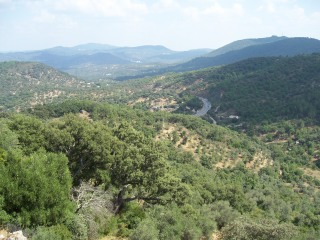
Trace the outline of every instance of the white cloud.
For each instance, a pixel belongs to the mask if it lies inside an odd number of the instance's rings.
[[[202,14],[209,15],[214,14],[223,15],[227,13],[227,9],[223,7],[218,3],[214,3],[214,4],[210,6],[201,12],[204,13]]]
[[[242,16],[246,13],[245,12],[243,5],[239,3],[235,3],[232,5],[228,6],[224,6],[219,3],[215,1],[209,5],[202,8],[196,7],[195,6],[189,7],[184,8],[183,12],[187,15],[193,18],[193,19],[200,20],[204,17],[211,17],[209,16],[215,17],[221,20],[226,19],[234,18],[236,16]]]
[[[244,7],[239,3],[235,3],[233,6],[233,12],[239,16],[243,16],[245,13]]]
[[[56,21],[57,19],[56,15],[53,14],[44,9],[45,10],[41,10],[40,14],[34,17],[33,19],[35,22],[44,23],[52,23]]]
[[[32,19],[35,24],[50,25],[52,25],[59,28],[70,29],[75,27],[78,24],[67,15],[63,14],[58,14],[52,13],[45,9],[42,9],[39,14]]]
[[[170,8],[175,8],[180,6],[178,2],[174,0],[160,0],[162,1],[158,1],[160,2],[155,4],[158,4],[159,7]]]
[[[133,14],[145,14],[148,12],[148,8],[146,4],[132,0],[57,0],[53,4],[56,10],[62,11],[66,11],[79,12],[93,15],[114,16],[119,16],[121,17]]]
[[[184,14],[194,19],[198,20],[200,14],[201,14],[200,10],[195,7],[185,7],[183,10]]]
[[[270,13],[272,14],[276,12],[276,8],[274,2],[270,1],[268,1],[263,4],[259,6],[258,10],[261,12],[265,12]]]

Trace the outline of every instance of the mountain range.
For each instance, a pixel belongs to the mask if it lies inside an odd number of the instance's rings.
[[[320,41],[316,39],[301,37],[290,38],[283,36],[273,36],[262,38],[253,38],[238,40],[214,50],[208,49],[197,49],[186,51],[174,51],[160,45],[148,45],[133,47],[121,47],[104,44],[91,43],[79,45],[72,47],[57,47],[41,50],[21,52],[0,53],[0,62],[9,61],[30,61],[43,63],[59,70],[64,71],[90,81],[94,81],[104,79],[112,79],[123,80],[148,76],[152,76],[168,72],[181,72],[200,69],[215,66],[226,65],[250,58],[257,57],[284,56],[292,56],[320,52]]]
[[[296,37],[290,38],[283,36],[282,37],[274,36],[270,37],[238,40],[214,50],[209,53],[186,62],[175,65],[165,66],[157,70],[151,69],[144,71],[138,76],[127,76],[117,78],[120,80],[124,80],[132,78],[142,77],[161,74],[168,72],[183,72],[201,69],[209,67],[226,65],[250,58],[263,57],[293,56],[315,53],[320,53],[320,41],[316,39],[303,37]]]
[[[0,61],[32,61],[44,63],[50,66],[63,70],[67,70],[73,67],[86,64],[97,65],[119,64],[142,63],[176,63],[186,61],[205,54],[209,53],[212,49],[198,49],[187,51],[174,51],[162,46],[157,46],[149,45],[133,47],[119,47],[103,44],[90,43],[71,47],[57,47],[41,50],[22,52],[18,52],[0,53]]]
[[[169,67],[169,71],[186,71],[215,66],[226,65],[250,58],[257,57],[287,56],[292,56],[304,54],[309,54],[317,52],[320,52],[320,41],[316,39],[300,37],[295,38],[277,37],[270,37],[272,38],[252,39],[247,39],[234,42],[216,50],[211,52],[205,56],[199,57],[173,67]]]

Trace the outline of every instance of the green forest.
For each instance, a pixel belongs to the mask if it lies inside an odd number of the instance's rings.
[[[290,131],[284,131],[283,135],[300,135],[304,142],[302,146],[293,144],[288,155],[286,146],[264,144],[263,139],[253,138],[207,122],[196,117],[162,112],[153,113],[119,105],[100,104],[86,101],[68,101],[61,104],[51,104],[34,108],[24,113],[3,113],[0,120],[1,128],[0,157],[0,223],[4,226],[21,226],[32,239],[97,239],[106,235],[134,239],[210,239],[215,232],[221,239],[317,239],[319,235],[320,217],[320,207],[319,179],[305,174],[302,165],[316,170],[319,165],[308,162],[318,147],[319,127],[291,126]],[[195,152],[187,151],[183,147],[194,134],[200,138]],[[175,129],[160,141],[156,138],[171,127]],[[261,168],[258,159],[261,154],[269,161]],[[230,167],[219,167],[219,162],[234,162]],[[272,132],[273,125],[259,131]],[[206,144],[215,148],[205,148]]]
[[[269,239],[318,240],[320,235],[320,128],[319,124],[320,68],[320,54],[287,57],[253,58],[229,65],[182,73],[168,73],[120,82],[106,81],[87,82],[39,63],[23,62],[6,62],[0,64],[1,95],[0,102],[0,230],[12,231],[21,229],[29,239],[132,240],[184,240],[215,239],[265,240]],[[203,106],[199,96],[208,99],[213,106],[206,116],[200,117],[192,116]],[[212,124],[211,118],[215,118],[218,124]],[[239,118],[229,118],[232,114]]]

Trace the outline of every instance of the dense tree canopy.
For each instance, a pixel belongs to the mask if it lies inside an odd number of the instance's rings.
[[[38,240],[47,236],[63,236],[67,239],[96,239],[103,235],[115,235],[132,239],[186,239],[209,239],[214,231],[229,240],[235,234],[243,239],[317,239],[320,230],[319,205],[319,180],[315,176],[318,171],[319,127],[307,121],[284,121],[272,124],[265,123],[253,128],[253,138],[220,126],[213,125],[197,117],[159,112],[153,113],[120,105],[100,104],[92,102],[70,101],[61,104],[39,106],[25,114],[4,114],[0,121],[0,225],[12,224],[33,229],[30,234]]]

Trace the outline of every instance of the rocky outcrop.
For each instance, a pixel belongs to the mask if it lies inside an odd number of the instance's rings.
[[[0,234],[0,240],[27,240],[27,237],[24,236],[22,231],[20,230],[21,231],[17,231],[10,233],[9,233],[5,231],[1,231]]]

